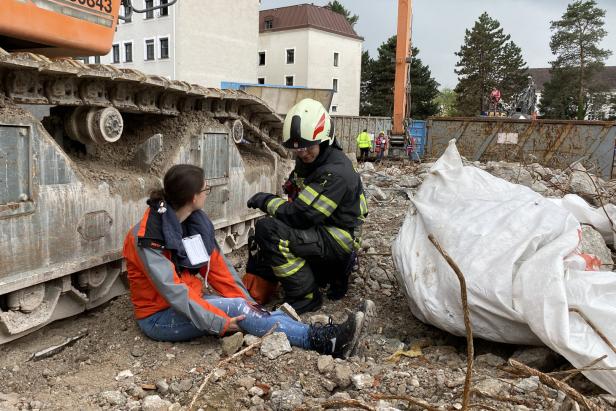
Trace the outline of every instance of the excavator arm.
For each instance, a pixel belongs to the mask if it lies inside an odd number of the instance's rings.
[[[408,112],[407,105],[409,105],[408,86],[410,82],[409,73],[411,33],[412,11],[412,0],[398,0],[398,16],[395,70],[394,97],[393,126],[392,135],[401,136],[405,134],[404,125]]]

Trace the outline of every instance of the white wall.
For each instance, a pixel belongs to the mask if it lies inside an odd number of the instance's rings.
[[[337,106],[337,115],[359,115],[359,108],[361,68],[362,40],[355,39],[315,29],[308,29],[309,37],[309,61],[314,62],[308,66],[308,87],[332,89],[333,78],[338,78],[338,92],[333,95],[332,106]],[[334,52],[339,52],[339,66],[334,68]]]
[[[358,115],[360,91],[362,40],[355,39],[311,28],[260,33],[258,51],[266,51],[266,66],[257,66],[257,77],[265,77],[266,84],[285,85],[285,75],[295,75],[295,85],[319,89],[333,89],[333,78],[338,78],[338,92],[333,95],[332,105],[337,107],[336,115]],[[295,48],[295,65],[286,65],[286,48]],[[339,67],[334,67],[334,52],[339,53]]]
[[[158,17],[159,11],[154,12],[154,19],[144,19],[145,14],[134,13],[130,23],[120,23],[113,42],[120,45],[121,62],[116,66],[136,69],[148,74],[153,74],[210,87],[220,88],[222,81],[246,82],[255,83],[257,79],[255,60],[257,54],[259,7],[259,0],[181,0],[168,8],[170,16]],[[154,61],[145,61],[145,38],[155,38],[156,57]],[[159,38],[169,36],[169,59],[160,59],[160,51]],[[123,42],[133,40],[133,63],[125,63]],[[112,64],[112,51],[100,59],[103,64]],[[135,7],[144,8],[144,0],[134,0]],[[155,5],[159,5],[159,0],[154,0]]]
[[[180,0],[176,5],[177,9],[176,38],[176,74],[178,79],[211,87],[220,87],[222,81],[246,82],[255,83],[257,78],[255,61],[257,57],[259,9],[259,0]]]
[[[154,19],[145,19],[145,14],[133,13],[131,22],[125,23],[121,21],[115,34],[113,44],[120,44],[120,63],[116,65],[119,67],[136,69],[148,74],[155,74],[174,79],[174,45],[175,39],[173,35],[174,17],[176,5],[168,7],[169,16],[160,16],[160,10],[154,11]],[[145,61],[145,38],[153,38],[155,47],[155,60]],[[162,37],[169,37],[169,59],[160,59],[160,44],[158,40]],[[133,41],[133,59],[132,63],[125,62],[124,42]],[[101,64],[113,64],[113,49],[108,55],[101,57]],[[134,6],[140,9],[145,7],[144,0],[133,0]],[[155,0],[153,4],[158,5],[160,0]]]
[[[265,51],[266,55],[266,66],[257,66],[257,77],[265,77],[266,84],[281,85],[285,85],[285,76],[294,75],[294,85],[299,86],[307,86],[309,65],[308,54],[309,35],[306,29],[260,33],[259,38],[258,52]],[[286,49],[295,48],[295,64],[286,64]],[[258,65],[258,53],[256,53],[254,58]]]

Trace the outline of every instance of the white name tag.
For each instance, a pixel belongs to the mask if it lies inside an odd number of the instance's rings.
[[[183,244],[190,262],[194,266],[199,265],[209,261],[210,257],[203,242],[202,238],[200,234],[198,234],[188,237],[182,239]]]

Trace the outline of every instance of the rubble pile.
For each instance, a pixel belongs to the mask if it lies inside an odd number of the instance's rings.
[[[352,274],[349,295],[341,301],[326,301],[320,312],[301,315],[303,322],[324,322],[331,316],[339,322],[365,298],[373,299],[376,306],[354,356],[343,360],[290,346],[284,334],[275,333],[263,339],[238,333],[224,338],[204,337],[188,343],[155,342],[143,336],[134,321],[128,296],[123,296],[102,307],[77,317],[55,323],[24,338],[0,347],[0,410],[23,410],[91,409],[144,411],[163,410],[186,410],[196,396],[194,409],[281,410],[339,409],[351,399],[378,410],[417,410],[404,399],[380,399],[379,396],[412,397],[426,401],[439,410],[461,409],[466,365],[466,341],[414,319],[394,274],[391,247],[410,205],[410,200],[429,171],[431,164],[408,165],[395,163],[374,166],[368,163],[359,166],[369,202],[370,214],[362,231],[363,243],[358,270]],[[507,366],[507,359],[512,358],[545,372],[568,370],[572,368],[563,358],[546,348],[514,346],[483,341],[476,339],[472,403],[485,405],[491,409],[520,411],[578,409],[563,392],[546,386],[535,377],[515,375]],[[547,196],[560,196],[572,191],[594,201],[612,202],[616,194],[616,186],[578,169],[552,170],[535,164],[525,165],[497,162],[474,164],[509,181],[520,183]],[[579,373],[567,382],[604,409],[616,408],[616,397],[606,394]],[[28,362],[33,353],[80,333],[87,328],[88,334],[72,346],[49,358]],[[587,247],[601,250],[601,259],[611,262],[612,256],[599,234]],[[245,266],[246,250],[241,250],[228,256],[241,273]],[[240,350],[259,341],[261,346],[240,354]],[[221,361],[232,355],[238,356],[225,364]],[[195,395],[207,379],[200,396]]]

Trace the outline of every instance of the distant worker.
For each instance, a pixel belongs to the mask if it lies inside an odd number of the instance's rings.
[[[494,88],[493,88],[490,94],[490,107],[489,114],[491,116],[496,116],[501,98],[501,93],[498,89]]]
[[[145,213],[140,222],[131,229],[125,238],[123,254],[126,260],[131,298],[138,325],[147,336],[158,341],[184,341],[206,335],[222,335],[240,330],[260,337],[277,324],[277,331],[285,333],[291,344],[322,353],[345,357],[351,352],[360,332],[365,317],[362,310],[349,315],[347,321],[341,324],[307,325],[294,320],[281,311],[269,312],[259,307],[247,292],[233,267],[223,255],[216,241],[212,222],[203,210],[209,188],[206,184],[203,169],[193,165],[181,164],[171,167],[164,177],[163,189],[152,192]],[[203,284],[214,292],[203,294]]]
[[[371,143],[370,135],[367,133],[367,129],[365,129],[357,136],[357,145],[360,150],[360,156],[359,161],[367,161],[369,156],[370,149],[372,144]]]
[[[257,221],[254,240],[249,243],[250,253],[243,283],[258,302],[265,303],[271,295],[274,286],[280,281],[287,301],[299,313],[317,310],[323,304],[319,287],[329,286],[328,295],[329,299],[341,299],[348,291],[348,279],[360,245],[360,230],[368,211],[361,180],[351,162],[334,139],[333,127],[329,115],[321,103],[311,99],[304,99],[291,108],[285,119],[283,129],[283,145],[293,151],[296,156],[295,167],[284,186],[289,202],[271,193],[257,193],[248,200],[247,207],[260,209],[271,216]]]
[[[380,162],[384,157],[384,154],[387,148],[388,139],[384,131],[381,131],[375,141],[376,162]]]
[[[409,135],[407,139],[406,152],[409,159],[413,162],[420,162],[420,159],[418,153],[417,140],[414,136],[410,135]]]

